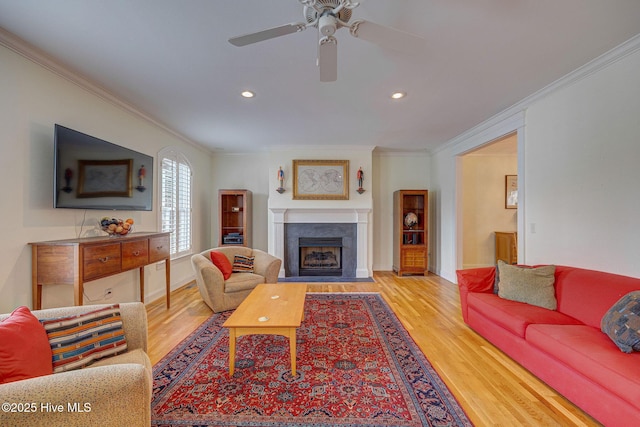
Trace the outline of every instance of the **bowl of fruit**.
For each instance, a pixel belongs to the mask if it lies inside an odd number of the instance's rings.
[[[133,231],[133,226],[134,220],[130,218],[126,219],[126,220],[114,218],[105,217],[100,220],[100,228],[111,236],[123,236],[128,234]]]

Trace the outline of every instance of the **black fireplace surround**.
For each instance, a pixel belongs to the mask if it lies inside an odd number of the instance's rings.
[[[338,239],[341,243],[341,268],[333,271],[326,271],[321,274],[326,275],[333,275],[334,277],[351,278],[356,278],[357,254],[357,225],[354,223],[286,223],[284,230],[284,259],[285,277],[299,277],[309,274],[303,270],[302,275],[300,269],[300,239],[313,238],[321,238]]]

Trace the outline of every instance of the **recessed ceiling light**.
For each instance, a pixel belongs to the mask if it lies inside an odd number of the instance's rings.
[[[247,98],[253,98],[255,95],[255,93],[251,91],[246,90],[242,92],[241,91],[241,96]]]
[[[404,92],[394,92],[391,96],[392,99],[401,99],[405,97],[406,95],[406,93]]]

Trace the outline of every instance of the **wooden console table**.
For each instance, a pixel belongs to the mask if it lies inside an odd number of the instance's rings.
[[[140,299],[144,304],[144,266],[164,260],[165,264],[166,298],[166,307],[170,308],[170,251],[169,232],[141,232],[119,237],[94,237],[29,243],[32,247],[32,302],[34,311],[42,308],[42,286],[52,284],[74,284],[74,304],[78,306],[83,305],[84,283],[134,269],[139,267],[140,281]]]

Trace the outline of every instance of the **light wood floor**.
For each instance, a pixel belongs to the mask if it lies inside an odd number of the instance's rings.
[[[466,326],[462,320],[457,286],[435,275],[397,277],[393,272],[375,272],[375,283],[308,283],[308,292],[380,292],[459,402],[473,423],[478,426],[598,426],[598,423]],[[149,325],[149,355],[154,365],[177,344],[212,314],[201,298],[194,283],[172,292],[170,311],[166,309],[162,298],[147,305]]]

